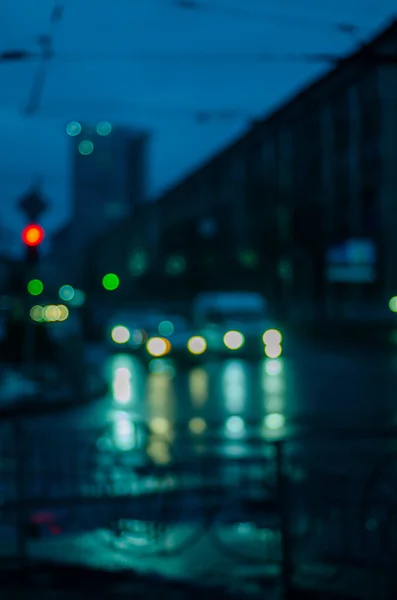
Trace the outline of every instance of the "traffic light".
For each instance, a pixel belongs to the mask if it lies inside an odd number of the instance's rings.
[[[39,247],[43,240],[45,236],[44,230],[40,225],[36,224],[29,224],[23,229],[22,234],[22,239],[26,247],[26,260],[27,264],[31,267],[37,264],[39,256]]]
[[[40,225],[34,224],[30,224],[23,229],[22,236],[23,242],[28,246],[32,247],[39,246],[43,240],[45,235],[43,229]]]

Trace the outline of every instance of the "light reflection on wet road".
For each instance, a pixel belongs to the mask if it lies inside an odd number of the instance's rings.
[[[311,355],[262,360],[250,362],[232,356],[227,360],[213,360],[186,368],[179,367],[171,360],[155,359],[148,365],[131,355],[123,354],[108,356],[99,367],[103,369],[110,384],[110,393],[108,397],[60,419],[56,417],[43,418],[35,425],[56,428],[99,428],[107,424],[134,419],[147,422],[155,433],[166,434],[170,427],[182,427],[196,434],[201,433],[208,427],[223,425],[227,434],[242,434],[246,426],[263,424],[265,429],[276,430],[296,420],[309,426],[318,423],[336,427],[393,424],[396,414],[397,362],[395,357],[369,353],[358,355],[328,354],[314,349]],[[128,426],[117,425],[120,431]]]

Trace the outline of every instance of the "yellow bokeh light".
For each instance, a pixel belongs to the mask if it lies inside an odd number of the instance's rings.
[[[155,417],[150,421],[149,426],[152,432],[158,435],[165,435],[169,433],[171,429],[171,425],[170,421],[164,418],[160,417]]]
[[[275,359],[282,355],[282,348],[280,344],[271,344],[265,346],[265,353],[268,358]]]
[[[30,310],[30,317],[33,321],[37,322],[40,322],[44,320],[43,307],[39,305],[34,305]]]
[[[60,315],[58,319],[59,322],[65,321],[69,316],[69,312],[68,308],[64,305],[58,305],[58,308],[60,312]]]
[[[199,336],[194,336],[190,338],[188,342],[187,347],[190,353],[194,355],[199,355],[203,354],[206,350],[207,349],[207,345],[206,341],[203,337]]]
[[[198,417],[190,420],[188,424],[190,432],[197,435],[203,434],[207,427],[207,425],[204,419]]]
[[[45,307],[43,311],[44,319],[49,322],[54,322],[58,321],[61,315],[61,312],[58,306],[53,305],[49,305]]]
[[[280,332],[278,330],[274,329],[268,329],[263,335],[263,340],[264,344],[269,345],[280,345],[282,341],[282,336]]]
[[[169,443],[167,441],[160,439],[153,439],[148,443],[147,453],[154,463],[158,465],[165,465],[171,463],[172,457]]]
[[[223,339],[225,345],[228,349],[232,350],[236,350],[240,349],[243,345],[245,341],[244,337],[240,332],[236,331],[230,331],[225,334],[225,335]]]
[[[149,354],[155,357],[159,357],[168,354],[171,349],[171,345],[168,339],[158,337],[154,337],[147,341],[146,348]]]
[[[130,339],[130,332],[127,327],[121,325],[117,325],[119,326],[114,327],[111,332],[111,337],[114,342],[118,344],[123,344],[127,343]]]

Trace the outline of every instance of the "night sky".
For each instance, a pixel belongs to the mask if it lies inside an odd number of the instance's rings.
[[[59,227],[68,216],[70,192],[68,183],[70,139],[65,132],[65,125],[72,120],[96,122],[105,119],[113,123],[152,130],[150,155],[150,193],[153,197],[246,129],[252,119],[262,115],[326,69],[328,64],[308,61],[260,61],[254,54],[347,53],[361,41],[365,41],[392,16],[396,0],[337,0],[322,2],[315,0],[281,0],[277,3],[269,0],[180,0],[179,4],[190,5],[182,9],[174,0],[66,0],[62,20],[51,28],[49,23],[55,0],[4,0],[0,4],[0,50],[23,49],[37,51],[37,36],[53,31],[55,56],[49,65],[40,110],[30,118],[23,114],[39,61],[0,64],[1,176],[1,225],[18,232],[24,221],[15,206],[15,201],[28,187],[36,174],[41,173],[45,181],[44,189],[52,204],[43,224],[50,230]],[[340,32],[337,23],[353,23],[358,29],[356,34]],[[209,118],[198,121],[196,113],[209,112]]]

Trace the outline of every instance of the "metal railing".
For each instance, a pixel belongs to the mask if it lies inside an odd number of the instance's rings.
[[[40,432],[11,422],[1,428],[0,447],[0,525],[13,524],[17,533],[16,554],[24,561],[34,549],[30,540],[42,526],[35,518],[36,514],[51,513],[63,530],[97,530],[97,544],[132,557],[174,556],[189,551],[203,540],[217,553],[236,561],[259,565],[276,574],[286,594],[307,567],[313,567],[316,578],[321,576],[321,566],[327,566],[327,584],[343,579],[350,568],[365,573],[362,585],[368,590],[370,585],[393,584],[397,545],[397,434],[393,431],[300,432],[280,440],[263,439],[257,435],[231,440],[216,429],[195,437],[178,430],[169,435],[155,435],[143,423],[135,423],[132,439],[121,448],[112,443],[107,431],[72,431]]]

